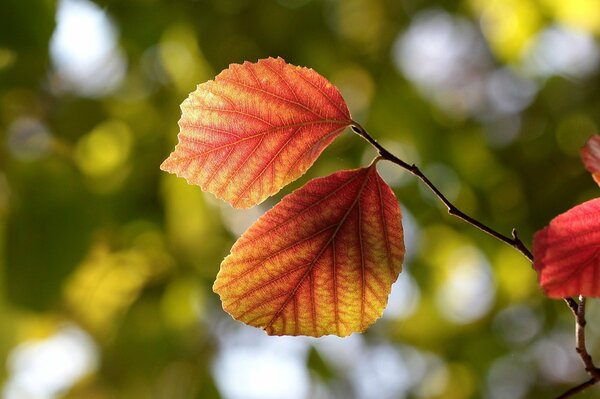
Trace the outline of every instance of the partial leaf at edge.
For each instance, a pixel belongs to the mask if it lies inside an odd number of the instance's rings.
[[[549,297],[558,298],[581,295],[595,297],[600,297],[600,197],[576,206],[553,219],[547,227],[537,232],[534,238],[534,267],[537,271],[539,283]]]
[[[581,150],[581,157],[584,164],[587,170],[591,173],[594,180],[600,186],[600,135],[594,135],[589,138],[585,145]]]
[[[346,104],[337,89],[323,77],[313,70],[288,64],[281,58],[260,59],[257,63],[232,64],[212,81],[201,84],[182,104],[182,116],[179,122],[180,131],[176,148],[163,163],[161,169],[173,173],[229,202],[233,207],[244,208],[256,205],[305,173],[324,149],[352,122]]]

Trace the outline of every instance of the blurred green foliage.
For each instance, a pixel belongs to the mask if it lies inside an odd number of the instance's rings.
[[[550,397],[587,378],[574,351],[572,315],[560,301],[546,300],[537,287],[535,273],[518,252],[449,217],[431,195],[404,172],[381,166],[405,208],[408,254],[404,275],[387,315],[363,335],[346,340],[269,339],[229,319],[211,288],[221,260],[246,226],[284,194],[313,177],[366,163],[372,154],[356,135],[344,133],[305,176],[257,210],[235,210],[157,168],[175,145],[180,102],[198,85],[232,63],[280,55],[290,63],[313,67],[340,88],[354,116],[375,137],[408,162],[416,162],[462,210],[505,233],[516,227],[525,243],[555,215],[599,192],[578,159],[578,149],[600,124],[600,80],[599,67],[600,3],[595,0],[467,0],[457,1],[371,0],[62,0],[3,0],[0,4],[0,359],[5,398],[20,398],[14,389],[34,389],[18,378],[29,363],[17,363],[18,353],[76,326],[92,343],[94,358],[52,393],[69,398],[281,398],[268,389],[278,378],[244,386],[253,372],[243,353],[265,354],[264,345],[292,345],[300,377],[283,397],[448,398]],[[589,345],[595,355],[600,328],[600,309],[591,301],[589,315]],[[102,29],[88,30],[91,13]],[[76,27],[58,34],[68,23]],[[580,397],[596,397],[598,389]],[[286,358],[277,349],[273,359]]]

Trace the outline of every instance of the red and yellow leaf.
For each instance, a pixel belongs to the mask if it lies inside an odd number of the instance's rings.
[[[587,170],[591,173],[593,178],[599,186],[600,184],[600,135],[594,135],[589,138],[585,146],[581,150],[581,156],[584,164]]]
[[[547,227],[537,232],[534,238],[534,267],[537,271],[540,285],[544,290],[547,296],[557,298],[580,295],[600,297],[600,197],[574,207],[553,219]]]
[[[282,187],[301,176],[314,162],[320,154],[352,121],[346,104],[337,89],[323,77],[313,70],[288,64],[281,58],[267,58],[254,63],[233,64],[211,81],[199,85],[182,104],[182,116],[179,122],[180,130],[177,147],[161,165],[162,170],[173,173],[231,203],[234,207],[245,208],[255,205],[279,191]]]
[[[341,336],[363,331],[380,317],[386,305],[391,286],[401,271],[404,252],[400,207],[391,189],[379,176],[374,165],[366,168],[339,172],[323,178],[315,179],[286,197],[262,217],[242,235],[223,262],[213,290],[220,295],[224,309],[236,319],[250,325],[262,328],[270,335],[302,335],[319,336],[330,334]]]

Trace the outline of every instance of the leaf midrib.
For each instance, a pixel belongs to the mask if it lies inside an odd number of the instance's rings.
[[[311,275],[315,265],[329,245],[336,238],[337,234],[346,221],[351,212],[355,207],[363,192],[370,177],[371,169],[368,169],[365,174],[365,178],[355,198],[350,206],[325,244],[324,244],[308,267],[284,302],[265,326],[265,330],[269,329],[285,308],[291,299],[295,296],[296,292],[310,273]],[[314,320],[315,316],[314,304],[315,304],[314,298],[311,294],[311,308],[313,320],[313,331],[316,335],[316,324]],[[361,308],[361,312],[365,309]]]

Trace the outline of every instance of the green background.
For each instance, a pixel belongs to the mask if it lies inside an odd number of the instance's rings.
[[[347,131],[328,148],[306,175],[254,210],[235,210],[158,168],[175,145],[180,104],[191,90],[231,64],[279,55],[292,64],[312,67],[339,87],[355,119],[388,148],[409,163],[415,162],[460,209],[507,235],[514,226],[529,247],[534,233],[561,212],[600,193],[579,159],[579,149],[600,124],[600,79],[599,68],[600,2],[593,0],[469,0],[457,1],[375,0],[100,0],[96,1],[3,0],[0,5],[0,370],[5,398],[21,398],[17,392],[46,392],[47,397],[86,398],[521,398],[550,398],[587,378],[575,353],[572,315],[561,301],[546,299],[536,284],[536,273],[517,251],[452,218],[416,179],[398,168],[379,166],[404,206],[408,256],[385,317],[365,333],[346,339],[267,338],[262,332],[230,320],[211,288],[221,261],[241,231],[285,194],[312,178],[369,162],[373,154],[359,137]],[[600,310],[593,299],[589,304],[588,344],[593,355],[600,332]],[[87,63],[86,54],[103,49],[88,32],[109,44],[103,56]],[[104,33],[94,30],[83,14],[103,20]],[[65,341],[56,354],[45,352],[59,336]],[[66,364],[75,365],[70,377],[58,372]],[[73,358],[79,349],[86,354],[80,364]],[[598,396],[598,390],[591,390],[581,398]]]

